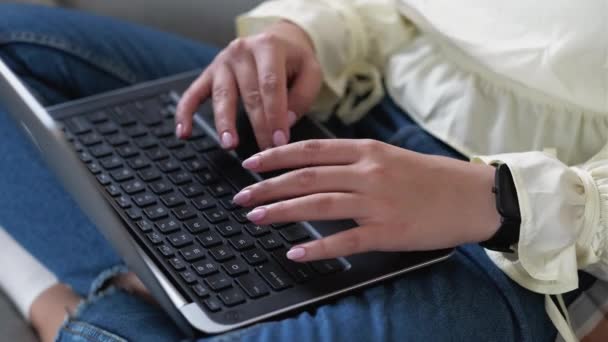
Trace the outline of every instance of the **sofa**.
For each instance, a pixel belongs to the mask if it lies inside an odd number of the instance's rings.
[[[13,2],[32,3],[70,8],[111,16],[154,27],[219,46],[225,46],[234,36],[234,18],[237,14],[247,11],[263,0],[131,0],[127,1],[119,0],[34,0],[10,1],[0,0],[0,3]],[[18,314],[4,294],[0,290],[0,340],[10,342],[36,342],[37,338],[27,323]]]

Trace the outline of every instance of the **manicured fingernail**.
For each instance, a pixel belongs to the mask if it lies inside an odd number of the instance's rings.
[[[267,209],[263,207],[259,208],[256,208],[247,214],[247,219],[248,219],[253,222],[262,220],[266,215],[267,211]]]
[[[282,146],[286,144],[287,144],[287,138],[285,134],[282,130],[278,130],[274,132],[273,137],[273,142],[274,146]]]
[[[176,127],[176,129],[175,134],[178,139],[182,138],[183,132],[183,125],[180,123],[178,123]]]
[[[243,204],[247,203],[251,198],[251,191],[249,190],[242,190],[242,191],[236,194],[233,199],[233,202],[240,205]]]
[[[302,258],[306,255],[306,251],[304,248],[300,247],[295,247],[291,249],[286,253],[286,257],[291,260],[297,260]]]
[[[294,125],[295,124],[297,120],[297,116],[295,112],[291,111],[288,111],[288,124],[290,127]]]
[[[243,161],[242,165],[244,168],[251,169],[255,169],[259,167],[260,165],[260,157],[257,155],[255,155]]]
[[[221,138],[222,147],[224,148],[228,148],[232,147],[233,143],[233,138],[232,134],[228,132],[223,132]]]

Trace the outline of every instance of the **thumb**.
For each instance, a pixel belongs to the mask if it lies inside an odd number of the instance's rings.
[[[322,239],[316,240],[292,247],[287,253],[287,258],[298,262],[303,262],[336,258],[369,251],[375,248],[376,235],[371,227],[357,227],[342,232],[331,235]]]

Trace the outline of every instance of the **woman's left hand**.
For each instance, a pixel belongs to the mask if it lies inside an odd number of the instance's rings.
[[[304,261],[333,258],[369,251],[404,251],[437,249],[486,240],[494,234],[500,224],[492,189],[494,182],[494,167],[477,165],[445,157],[424,155],[373,140],[353,140],[329,139],[305,141],[270,149],[255,155],[245,161],[243,166],[257,173],[290,168],[294,170],[243,189],[234,199],[237,204],[247,207],[258,206],[248,214],[248,218],[257,225],[281,222],[348,219],[353,218],[359,226],[324,238],[293,247],[287,255],[291,260]]]

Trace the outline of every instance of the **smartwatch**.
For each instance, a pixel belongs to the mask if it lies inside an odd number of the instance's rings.
[[[501,217],[500,225],[496,233],[489,239],[480,243],[482,247],[495,251],[513,253],[514,251],[513,247],[518,243],[521,223],[521,217],[517,192],[510,169],[506,164],[492,165],[496,168],[495,177],[495,184],[492,191],[495,195],[496,201],[496,208]]]

